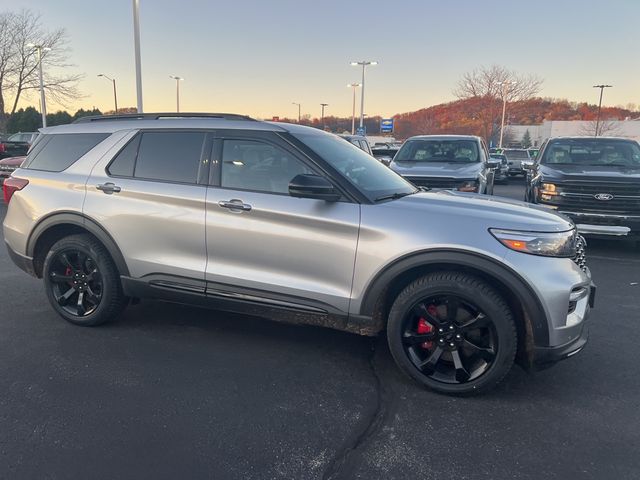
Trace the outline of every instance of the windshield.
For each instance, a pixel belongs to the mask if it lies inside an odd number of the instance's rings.
[[[325,134],[292,133],[292,135],[301,141],[338,171],[350,182],[354,185],[372,201],[384,196],[396,194],[404,195],[413,193],[417,191],[415,187],[370,155],[364,152],[359,148],[335,135]]]
[[[11,135],[8,139],[8,141],[15,142],[27,142],[31,139],[31,134],[29,133],[18,133]]]
[[[473,163],[480,161],[479,149],[477,142],[473,140],[455,140],[417,139],[407,141],[400,150],[394,160],[399,161],[426,162],[440,162]]]
[[[541,160],[541,164],[552,165],[556,164],[569,165],[611,166],[640,167],[640,145],[636,142],[625,140],[597,139],[586,139],[564,139],[551,142],[545,150]]]

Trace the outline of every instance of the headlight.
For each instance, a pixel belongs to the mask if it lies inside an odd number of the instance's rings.
[[[457,190],[459,191],[468,192],[477,192],[478,188],[478,182],[476,181],[467,181],[458,186]]]
[[[535,232],[515,231],[496,229],[490,229],[491,234],[506,247],[513,250],[521,252],[535,255],[555,257],[574,257],[576,246],[576,233],[575,229],[563,232]]]
[[[551,195],[553,196],[558,195],[558,190],[556,185],[551,183],[542,183],[540,190],[540,193],[544,195]]]

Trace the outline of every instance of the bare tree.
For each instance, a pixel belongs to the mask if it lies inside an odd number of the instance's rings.
[[[543,81],[540,77],[531,74],[523,75],[498,65],[494,65],[487,67],[483,66],[463,75],[453,92],[459,99],[475,99],[473,112],[469,112],[481,121],[484,138],[488,140],[494,135],[499,127],[502,103],[504,98],[507,102],[522,101],[531,98],[540,91]]]
[[[78,82],[83,75],[66,72],[72,66],[68,61],[69,51],[65,29],[48,31],[43,27],[40,15],[26,9],[18,13],[10,12],[0,13],[0,127],[5,127],[8,116],[16,111],[20,98],[28,97],[39,88],[38,59],[37,52],[33,45],[42,46],[42,61],[44,76],[44,84],[47,96],[55,102],[63,105],[70,100],[79,98]]]
[[[579,130],[581,135],[594,136],[622,136],[622,128],[620,122],[615,120],[601,120],[598,122],[595,120],[591,120],[581,125]]]

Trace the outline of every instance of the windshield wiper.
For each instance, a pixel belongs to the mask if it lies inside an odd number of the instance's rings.
[[[373,201],[377,202],[387,200],[393,200],[401,198],[412,194],[417,193],[418,190],[417,190],[413,192],[408,192],[398,193],[398,192],[381,196],[374,199],[376,200]]]

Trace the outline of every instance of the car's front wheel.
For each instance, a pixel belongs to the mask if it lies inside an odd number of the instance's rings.
[[[506,302],[492,287],[482,280],[471,275],[453,272],[436,272],[415,280],[400,293],[390,311],[387,329],[389,347],[396,362],[404,372],[423,385],[440,393],[464,395],[483,392],[493,387],[503,379],[513,365],[517,347],[517,337],[513,316]]]
[[[123,293],[117,269],[106,248],[91,235],[81,234],[63,238],[53,245],[45,258],[43,270],[43,277],[48,298],[55,311],[66,320],[77,325],[94,326],[107,322],[119,314],[126,304],[126,298]]]

